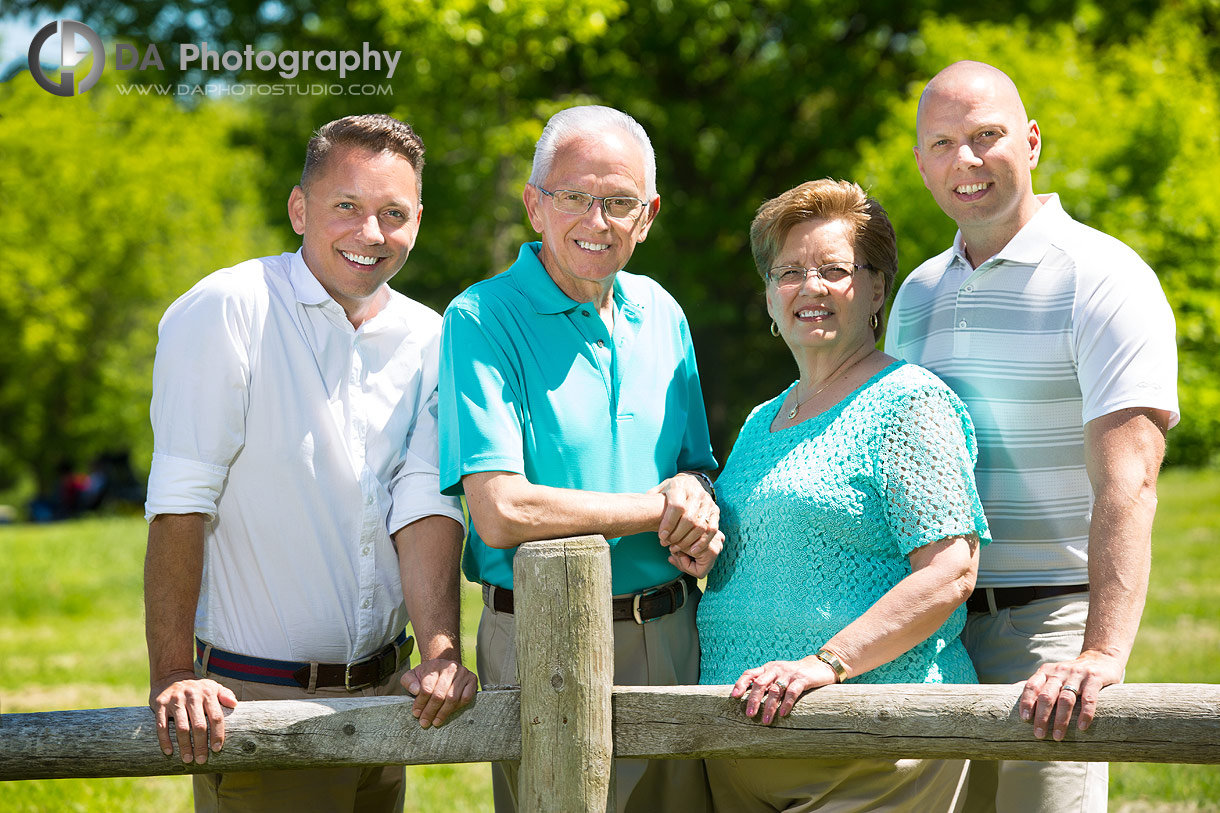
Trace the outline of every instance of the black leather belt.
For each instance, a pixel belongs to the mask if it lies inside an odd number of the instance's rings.
[[[414,640],[404,629],[393,641],[368,657],[348,663],[295,662],[261,658],[224,651],[211,646],[202,640],[196,639],[196,659],[207,674],[213,673],[241,680],[278,685],[299,686],[306,689],[345,687],[350,692],[381,684],[396,671],[413,650]]]
[[[680,578],[666,584],[630,595],[617,597],[612,600],[612,621],[634,620],[639,625],[670,614],[683,607],[697,583],[693,577],[685,575]],[[514,610],[513,591],[483,582],[483,597],[485,605],[498,613],[512,614]]]
[[[996,588],[976,588],[967,599],[965,604],[969,612],[991,612],[987,594],[989,589],[993,596],[996,610],[1000,610],[1025,605],[1036,600],[1078,593],[1088,593],[1089,584],[1072,585],[1038,586]]]

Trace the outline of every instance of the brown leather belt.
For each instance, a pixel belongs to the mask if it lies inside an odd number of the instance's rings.
[[[976,588],[965,602],[968,612],[991,612],[987,592],[991,590],[996,611],[1028,604],[1036,600],[1078,593],[1088,593],[1089,584],[1038,586],[995,588]]]
[[[630,595],[617,597],[612,600],[612,620],[617,621],[634,620],[638,625],[673,613],[684,606],[691,592],[697,585],[696,580],[687,574],[666,584]],[[513,591],[483,582],[483,598],[485,605],[497,613],[513,614],[514,610]]]

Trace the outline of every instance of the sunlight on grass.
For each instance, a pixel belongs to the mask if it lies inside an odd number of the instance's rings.
[[[139,518],[89,520],[45,526],[0,526],[0,547],[5,565],[0,571],[0,707],[6,713],[81,708],[143,705],[147,700],[147,665],[143,638],[142,565],[146,527]],[[1147,608],[1126,677],[1131,682],[1220,682],[1220,540],[1220,472],[1171,471],[1162,477],[1154,547],[1154,567]],[[0,785],[0,811],[154,811],[172,813],[191,810],[191,784],[187,777],[15,781]],[[1111,809],[1117,813],[1220,813],[1220,769],[1216,766],[1113,764],[1111,771]],[[406,811],[491,811],[490,767],[483,763],[407,767]],[[481,603],[478,589],[466,583],[463,592],[463,641],[468,663],[473,664],[473,647]]]

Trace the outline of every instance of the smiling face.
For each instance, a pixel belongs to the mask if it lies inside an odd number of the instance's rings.
[[[1036,122],[1028,120],[1015,86],[999,70],[977,63],[957,63],[938,74],[929,84],[919,104],[915,158],[923,181],[942,210],[957,223],[970,248],[987,246],[986,257],[971,257],[977,264],[1002,248],[1035,214],[1040,205],[1033,193],[1031,172],[1037,165],[1040,152],[1040,133]]]
[[[858,268],[853,275],[836,283],[827,283],[812,274],[808,275],[802,285],[783,289],[774,282],[768,282],[766,290],[767,309],[785,342],[796,355],[803,349],[820,350],[833,348],[845,355],[876,342],[869,322],[872,315],[881,309],[884,301],[884,281],[881,273]],[[830,263],[866,264],[866,258],[857,254],[853,246],[851,225],[841,220],[809,220],[793,225],[776,256],[775,266],[794,265],[813,269]]]
[[[376,313],[389,295],[382,286],[402,268],[416,239],[422,211],[413,167],[405,157],[392,152],[375,152],[351,146],[329,157],[323,173],[310,181],[308,191],[296,186],[289,199],[289,215],[295,231],[303,237],[305,263],[330,296],[343,307],[355,327]]]
[[[646,239],[652,220],[659,209],[660,201],[657,197],[632,217],[609,218],[597,200],[584,215],[565,214],[556,210],[550,199],[531,185],[526,185],[524,199],[531,224],[542,237],[541,261],[548,273],[565,294],[579,302],[593,301],[602,304],[612,289],[615,274],[625,266],[638,243]],[[611,130],[602,133],[579,136],[559,146],[543,186],[548,190],[572,190],[598,196],[627,196],[646,200],[644,159],[640,147],[626,134]]]

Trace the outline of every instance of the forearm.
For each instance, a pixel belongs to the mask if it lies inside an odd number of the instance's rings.
[[[921,560],[911,573],[887,592],[866,611],[823,645],[839,656],[851,676],[859,675],[893,660],[933,635],[971,592],[977,570],[977,540],[973,536],[941,540],[922,549]]]
[[[394,534],[404,599],[423,662],[436,658],[461,662],[460,633],[460,564],[463,536],[461,525],[448,517],[429,516],[412,523]]]
[[[489,472],[466,476],[463,482],[472,519],[482,540],[492,547],[507,548],[529,541],[560,538],[585,534],[600,534],[609,538],[657,530],[666,506],[666,498],[660,494],[613,494],[543,486],[530,483],[522,475],[499,472]]]
[[[1156,483],[1164,448],[1164,424],[1153,411],[1126,410],[1092,421],[1086,428],[1086,456],[1095,497],[1089,534],[1089,567],[1090,603],[1082,651],[1097,652],[1115,659],[1124,668],[1135,640],[1146,597],[1151,560],[1151,532],[1157,504]]]
[[[153,686],[170,676],[193,672],[193,640],[194,620],[202,578],[204,543],[204,517],[199,514],[183,515],[158,515],[150,524],[144,574],[146,637],[149,658],[150,682]]]

